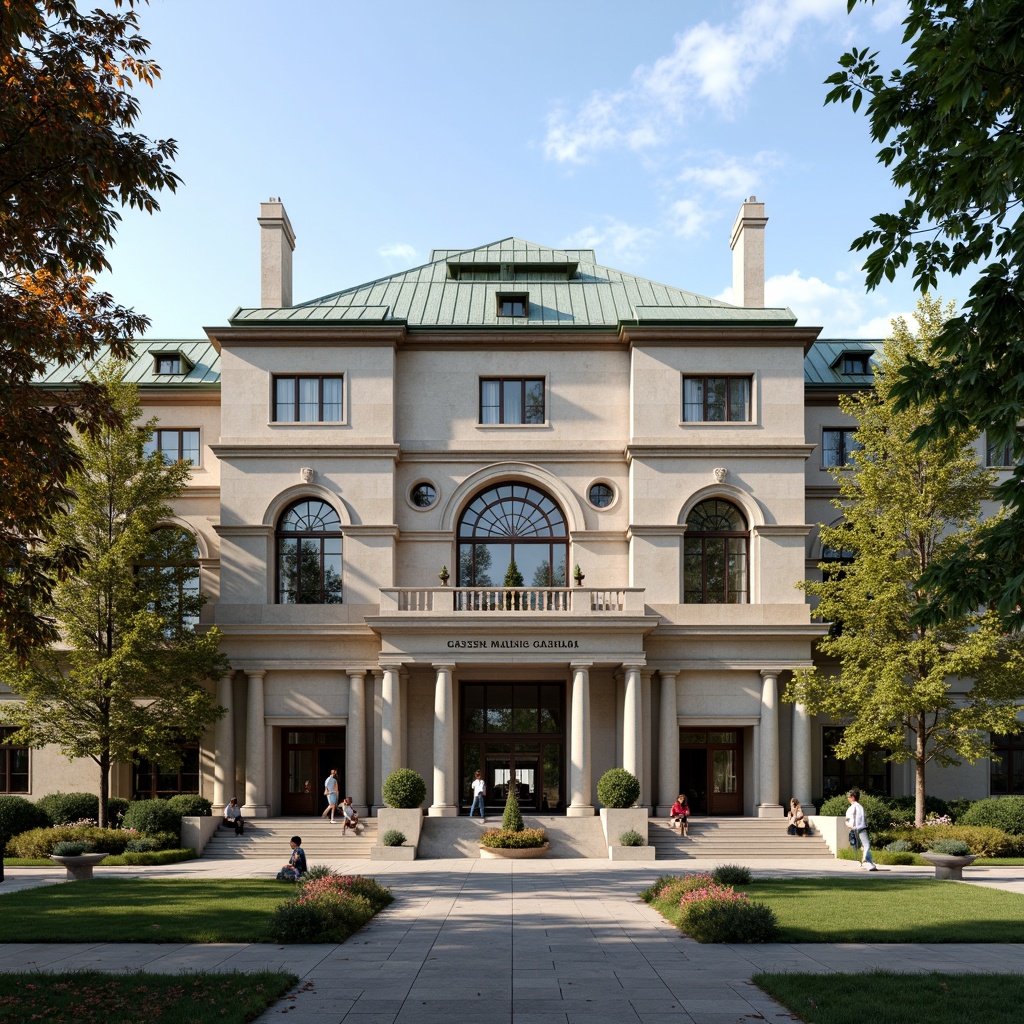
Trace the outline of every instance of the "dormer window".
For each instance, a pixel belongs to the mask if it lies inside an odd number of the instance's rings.
[[[192,369],[192,365],[182,353],[175,351],[169,352],[159,352],[154,354],[154,374],[159,375],[179,375],[187,373]]]
[[[840,357],[833,362],[832,368],[845,375],[867,376],[871,374],[870,351],[843,351]]]
[[[527,293],[517,293],[513,294],[499,293],[497,297],[497,317],[527,317],[529,308],[529,299]]]

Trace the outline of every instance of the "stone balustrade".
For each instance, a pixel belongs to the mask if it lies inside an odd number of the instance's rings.
[[[380,614],[432,613],[436,614],[514,612],[554,614],[593,615],[612,613],[644,615],[644,588],[526,587],[519,588],[497,587],[429,587],[425,588],[381,588]]]

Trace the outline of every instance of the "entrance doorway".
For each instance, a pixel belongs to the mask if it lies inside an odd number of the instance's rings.
[[[326,806],[326,798],[323,794],[324,782],[332,767],[338,770],[339,793],[344,796],[345,764],[345,729],[328,730],[285,730],[282,739],[282,815],[310,816],[319,815]]]
[[[742,762],[742,730],[713,730],[683,730],[680,735],[680,781],[679,792],[685,793],[693,814],[738,815],[743,813]]]
[[[467,683],[460,687],[460,809],[467,813],[473,799],[471,786],[476,770],[482,771],[486,786],[485,805],[488,816],[502,813],[510,789],[515,791],[522,811],[536,813],[558,813],[565,809],[564,762],[565,728],[565,688],[563,683]]]

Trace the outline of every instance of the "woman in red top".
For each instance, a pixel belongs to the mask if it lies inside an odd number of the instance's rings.
[[[685,794],[679,794],[676,801],[671,808],[670,815],[673,824],[678,825],[678,833],[683,836],[688,836],[688,818],[690,813],[690,809]]]

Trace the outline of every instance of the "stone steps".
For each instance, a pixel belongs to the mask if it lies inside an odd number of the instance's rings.
[[[688,837],[680,837],[672,826],[665,820],[650,820],[648,828],[648,844],[655,848],[657,859],[676,859],[715,858],[733,860],[758,857],[770,857],[774,859],[805,859],[813,857],[830,857],[831,853],[820,833],[802,838],[787,836],[785,819],[767,819],[745,818],[706,820],[691,818]]]
[[[309,865],[341,859],[370,859],[369,848],[377,843],[377,819],[365,819],[363,833],[356,835],[349,830],[343,835],[340,824],[332,825],[324,819],[303,817],[296,818],[250,819],[246,821],[244,835],[236,836],[232,830],[221,828],[211,838],[203,854],[204,858],[212,860],[230,860],[260,858],[274,858],[284,864],[290,854],[289,842],[292,835],[300,835]]]

